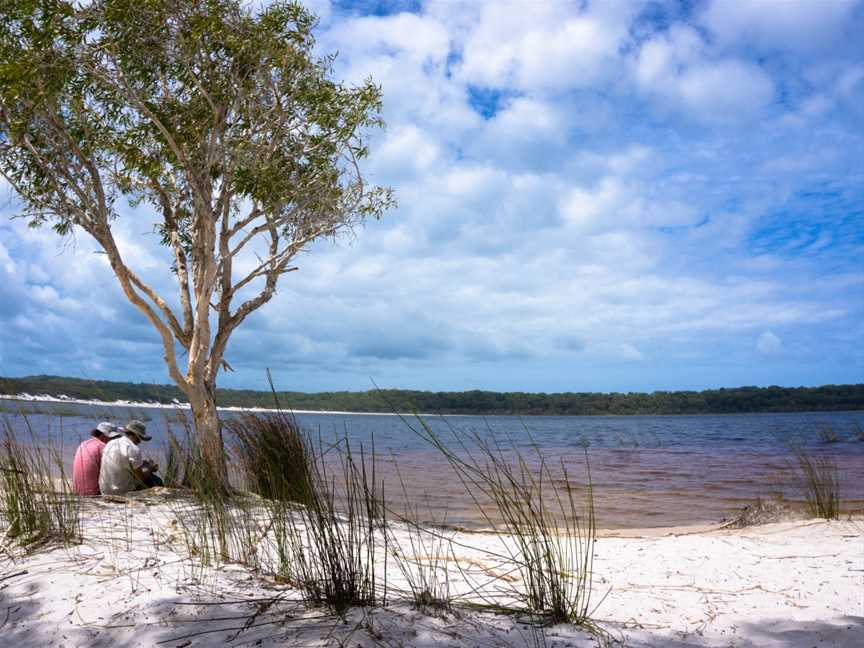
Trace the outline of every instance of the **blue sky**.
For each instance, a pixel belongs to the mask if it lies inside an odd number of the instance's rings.
[[[320,52],[339,51],[335,73],[352,83],[371,75],[384,88],[386,131],[374,134],[366,171],[373,180],[394,187],[400,207],[337,243],[318,242],[298,259],[300,270],[285,277],[277,297],[236,332],[227,357],[236,372],[221,376],[222,386],[262,387],[269,366],[280,388],[313,391],[381,386],[440,390],[639,391],[775,384],[791,386],[864,381],[864,45],[864,2],[786,0],[687,2],[315,2]],[[0,375],[48,374],[168,383],[156,334],[124,298],[94,245],[82,232],[67,241],[6,217],[17,210],[8,189],[0,206]],[[122,248],[150,281],[170,292],[169,258],[152,233],[152,215],[129,208],[115,228]]]

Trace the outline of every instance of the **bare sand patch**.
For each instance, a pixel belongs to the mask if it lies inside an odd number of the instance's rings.
[[[460,574],[471,570],[474,578],[512,578],[491,555],[502,553],[507,536],[447,531],[456,548],[447,559],[454,563],[450,586],[457,605],[432,615],[397,600],[383,609],[353,609],[342,619],[303,604],[297,590],[235,563],[205,566],[189,555],[177,517],[182,498],[171,492],[150,491],[127,498],[89,498],[84,504],[84,542],[78,546],[53,548],[29,555],[7,546],[0,557],[0,645],[5,646],[252,646],[444,646],[595,646],[599,640],[579,627],[565,624],[538,629],[522,619],[458,605],[472,598]],[[678,528],[606,531],[597,539],[593,573],[594,599],[599,605],[594,616],[609,635],[629,646],[787,646],[793,648],[817,646],[857,647],[864,644],[864,530],[861,520],[835,522],[799,520],[742,528]],[[391,564],[387,575],[391,592],[406,585]]]

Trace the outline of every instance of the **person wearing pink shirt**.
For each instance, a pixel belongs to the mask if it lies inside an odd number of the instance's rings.
[[[103,422],[91,431],[92,438],[81,443],[77,449],[73,461],[73,489],[76,494],[84,496],[95,496],[100,494],[99,483],[99,478],[103,451],[109,441],[121,436],[116,430],[115,426],[107,422]]]

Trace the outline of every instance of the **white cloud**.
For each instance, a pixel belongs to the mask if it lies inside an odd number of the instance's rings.
[[[713,57],[698,32],[691,27],[675,26],[665,33],[654,37],[642,44],[635,61],[634,75],[639,88],[646,94],[657,98],[675,108],[680,108],[701,120],[712,122],[734,121],[759,114],[770,104],[774,96],[774,84],[766,72],[758,65],[738,59]]]
[[[802,96],[793,104],[788,113],[778,120],[779,125],[793,129],[799,129],[823,122],[832,114],[847,111],[861,119],[864,115],[864,67],[860,63],[841,60],[830,60],[809,65],[802,71],[802,80],[811,90]]]
[[[758,336],[756,343],[756,347],[759,352],[765,354],[773,354],[779,352],[782,346],[781,339],[769,330],[766,330]]]
[[[706,4],[700,19],[718,41],[725,45],[743,44],[765,48],[810,52],[829,49],[837,45],[837,37],[849,24],[848,19],[859,4],[859,0],[714,0]]]
[[[8,276],[14,275],[16,272],[16,265],[9,255],[7,248],[0,242],[0,266],[2,266]]]
[[[483,3],[477,24],[471,28],[465,39],[459,75],[466,82],[480,86],[516,88],[523,90],[553,90],[583,86],[600,81],[613,70],[621,48],[627,36],[628,3],[614,3],[619,7],[605,7],[596,3],[580,11],[573,11],[574,5],[568,2],[550,1],[528,5],[511,3]]]
[[[488,137],[512,140],[525,139],[549,139],[562,136],[566,131],[566,123],[560,109],[553,104],[528,97],[519,97],[511,101],[501,110],[494,117],[486,127]]]
[[[837,81],[836,88],[839,94],[844,95],[850,95],[857,90],[864,80],[864,65],[853,65],[844,70]]]
[[[605,360],[632,362],[645,359],[644,354],[631,344],[624,342],[612,343],[600,342],[589,344],[585,349],[584,353],[587,357]]]
[[[458,142],[480,122],[480,118],[467,103],[465,88],[448,78],[447,60],[450,54],[451,36],[446,26],[433,16],[403,13],[389,16],[352,17],[339,21],[319,35],[319,49],[322,53],[338,51],[336,74],[348,83],[359,84],[371,77],[383,90],[385,120],[392,126],[411,124],[425,131],[434,130],[442,148],[451,141]]]
[[[725,119],[730,112],[745,113],[757,112],[766,106],[773,98],[774,91],[772,82],[766,73],[757,65],[735,60],[722,60],[722,61],[695,64],[679,76],[677,90],[684,103],[701,116],[706,116],[710,119]]]
[[[472,155],[493,161],[497,165],[515,170],[530,169],[551,165],[569,153],[568,133],[571,129],[571,120],[560,104],[528,97],[518,97],[506,103],[495,115],[476,130],[476,134],[467,147]]]
[[[677,200],[652,195],[649,190],[635,182],[627,181],[615,176],[606,176],[593,188],[574,187],[566,194],[560,204],[561,213],[567,223],[578,228],[593,231],[638,228],[678,227],[694,225],[702,218],[696,209]]]
[[[652,152],[649,148],[639,144],[628,147],[626,150],[616,153],[608,154],[602,157],[602,162],[614,173],[619,174],[628,173],[636,170],[650,159]]]
[[[413,124],[390,126],[387,131],[386,136],[373,153],[372,162],[376,173],[381,174],[392,180],[399,178],[409,178],[415,174],[420,174],[427,171],[434,166],[440,157],[441,153],[438,141]]]
[[[339,44],[339,52],[350,57],[355,57],[360,54],[385,54],[389,56],[398,56],[421,62],[430,61],[434,62],[444,60],[449,53],[450,41],[447,29],[434,18],[408,13],[386,16],[371,16],[354,18],[333,26],[326,34],[326,42]]]
[[[461,166],[453,167],[444,175],[443,184],[447,192],[469,200],[473,198],[482,202],[487,200],[489,192],[497,190],[502,188],[502,184],[507,178],[506,174],[489,165],[479,166]]]

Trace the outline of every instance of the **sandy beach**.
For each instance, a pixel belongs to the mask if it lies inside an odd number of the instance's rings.
[[[238,564],[204,565],[189,550],[179,518],[192,504],[163,489],[142,496],[88,499],[83,510],[83,544],[69,547],[45,547],[28,554],[5,543],[0,560],[0,646],[168,646],[187,648],[194,646],[503,646],[594,646],[610,640],[629,646],[721,646],[856,647],[864,644],[864,525],[861,520],[835,521],[800,520],[739,529],[693,528],[600,531],[593,566],[593,617],[602,631],[601,637],[569,624],[538,628],[528,620],[471,608],[478,582],[488,591],[513,578],[493,556],[504,553],[509,538],[494,534],[445,532],[452,556],[447,562],[452,608],[443,611],[417,610],[398,593],[408,585],[391,563],[386,569],[389,605],[378,609],[351,609],[342,619],[303,603],[299,591]],[[407,544],[408,531],[396,524],[394,536]]]

